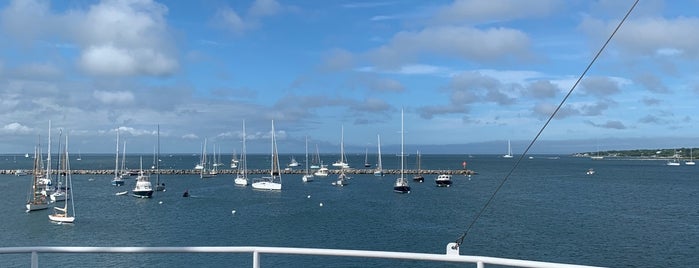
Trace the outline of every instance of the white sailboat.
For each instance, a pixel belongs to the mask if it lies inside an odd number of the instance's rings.
[[[75,219],[75,215],[74,198],[70,198],[71,202],[69,207],[68,202],[64,202],[64,207],[54,207],[54,213],[49,215],[48,216],[50,221],[61,223],[73,223]],[[66,190],[70,197],[73,195],[72,190],[72,178],[70,169],[68,149],[68,137],[66,136],[65,148],[61,158],[60,157],[59,161],[61,168],[61,172],[58,174],[65,174]]]
[[[693,159],[693,148],[690,148],[690,160],[686,161],[685,160],[685,165],[692,166],[696,165],[695,164],[694,160]]]
[[[202,168],[198,170],[200,170],[200,178],[202,179],[206,178],[210,178],[214,175],[208,170],[207,154],[206,150],[207,146],[207,140],[205,137],[201,158],[201,162],[200,164]]]
[[[400,176],[396,180],[393,187],[394,192],[399,193],[410,193],[411,189],[409,185],[408,181],[404,176],[404,167],[405,159],[404,161],[405,156],[404,151],[404,125],[403,110],[401,110],[401,167]]]
[[[421,155],[419,149],[416,154],[416,162],[417,174],[413,176],[413,181],[420,182],[424,182],[424,177],[421,173]]]
[[[302,181],[305,182],[309,182],[313,181],[313,174],[310,173],[309,168],[308,148],[308,137],[306,137],[305,144],[305,173],[302,177]]]
[[[672,159],[668,161],[666,165],[669,166],[680,166],[679,157],[679,155],[676,149],[675,151]]]
[[[368,148],[365,148],[365,158],[364,167],[371,167],[371,165],[368,161]]]
[[[348,164],[345,156],[344,147],[344,126],[342,126],[341,141],[340,148],[341,146],[340,158],[341,159],[331,165],[333,166],[343,168],[341,169],[349,168],[349,164]]]
[[[381,147],[380,139],[380,135],[377,134],[378,154],[377,165],[376,169],[373,174],[375,175],[373,176],[382,176],[384,175],[382,167]]]
[[[43,186],[40,180],[45,176],[42,172],[41,165],[41,155],[40,150],[36,146],[34,156],[34,164],[32,180],[32,185],[30,189],[29,198],[26,204],[26,208],[27,212],[46,209],[48,208],[48,201],[45,195],[42,194]]]
[[[242,150],[241,157],[239,161],[236,160],[236,164],[240,164],[240,168],[238,170],[236,177],[234,181],[235,185],[244,186],[248,185],[247,167],[246,148],[246,138],[245,121],[243,121],[243,125]],[[233,160],[231,164],[233,166]],[[233,159],[235,159],[235,155]]]
[[[298,167],[300,165],[297,160],[296,160],[294,156],[291,156],[290,160],[290,164],[289,162],[288,167]]]
[[[121,166],[119,171],[120,173],[120,178],[123,179],[130,178],[131,174],[131,173],[126,167],[126,146],[127,144],[125,140],[123,143],[123,147],[121,161]]]
[[[146,198],[150,198],[154,192],[148,175],[145,174],[142,167],[142,156],[139,162],[141,162],[139,174],[137,178],[135,187],[132,191],[133,197]]]
[[[230,168],[233,169],[238,168],[238,165],[240,161],[237,157],[237,152],[236,154],[235,148],[233,151],[231,160],[230,164]]]
[[[114,186],[121,186],[125,183],[119,171],[119,130],[117,127],[116,136],[117,134],[116,141],[116,145],[115,164],[114,177],[110,183]]]
[[[318,146],[316,143],[316,152],[311,163],[310,168],[313,169],[317,169],[321,168],[320,163],[321,163]]]
[[[277,149],[274,125],[274,121],[272,121],[272,153],[270,175],[269,177],[263,177],[255,180],[252,184],[252,189],[269,190],[282,190],[282,179]]]
[[[506,158],[513,158],[513,156],[511,150],[511,144],[509,139],[508,142],[508,150],[507,154],[506,154],[501,157]]]

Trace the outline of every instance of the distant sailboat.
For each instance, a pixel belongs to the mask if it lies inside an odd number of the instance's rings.
[[[241,161],[237,158],[237,154],[234,148],[232,155],[230,166],[231,170],[232,169],[238,168],[238,163]]]
[[[272,153],[270,175],[269,177],[263,177],[256,180],[252,183],[252,189],[269,190],[282,190],[282,179],[277,148],[275,133],[274,125],[274,121],[272,121]]]
[[[203,168],[199,169],[200,171],[200,178],[202,179],[206,178],[210,178],[214,175],[208,169],[207,154],[206,150],[207,146],[207,139],[205,138],[203,147],[202,151],[200,167],[201,166]]]
[[[693,152],[691,147],[690,149],[690,160],[686,161],[685,160],[685,165],[692,166],[696,165],[695,164],[694,160],[693,159]]]
[[[235,185],[242,186],[247,186],[249,182],[248,181],[247,167],[246,144],[246,136],[245,121],[243,121],[242,150],[241,157],[239,161],[236,160],[236,164],[240,164],[236,177],[234,181]],[[233,165],[233,162],[230,164]],[[234,157],[235,160],[235,154]]]
[[[419,149],[416,154],[416,160],[417,174],[413,176],[413,181],[420,182],[424,182],[424,177],[421,173],[421,155],[419,151]]]
[[[668,161],[666,165],[669,166],[680,166],[679,157],[679,155],[676,149],[675,151],[672,159]]]
[[[397,193],[410,193],[411,189],[408,183],[408,181],[404,176],[404,165],[405,159],[404,161],[405,156],[404,151],[404,137],[403,110],[401,110],[401,166],[400,177],[397,178],[394,184],[393,190]]]
[[[48,208],[48,201],[45,195],[42,194],[43,186],[45,186],[41,183],[41,179],[45,176],[42,172],[41,165],[41,156],[40,151],[38,147],[36,147],[35,150],[33,175],[32,184],[30,191],[29,199],[26,204],[26,208],[27,212],[46,209]]]
[[[73,223],[75,219],[74,197],[70,199],[71,206],[67,206],[69,202],[64,202],[64,207],[54,207],[54,213],[49,215],[48,216],[50,221],[61,223]],[[72,196],[72,178],[70,169],[68,149],[68,137],[66,136],[65,148],[61,158],[59,158],[59,162],[61,167],[59,174],[65,174],[65,181],[67,189],[66,189],[68,196]]]
[[[116,145],[115,164],[114,177],[110,183],[114,186],[120,186],[124,185],[125,182],[119,171],[119,130],[117,127],[116,136],[117,134],[116,141]]]
[[[344,126],[342,126],[341,137],[340,149],[341,149],[340,155],[340,159],[336,162],[332,164],[332,166],[339,167],[342,169],[349,168],[349,165],[345,156],[344,147]]]
[[[313,174],[310,173],[309,167],[308,148],[308,137],[306,137],[305,142],[305,173],[302,177],[302,181],[305,182],[309,182],[313,181]]]
[[[502,156],[504,158],[513,158],[512,151],[511,152],[511,147],[510,140],[508,140],[508,150],[507,154]]]
[[[368,148],[365,148],[365,158],[364,167],[371,167],[371,165],[368,161]]]
[[[318,146],[316,143],[316,152],[311,163],[310,168],[313,169],[318,169],[322,167],[320,165],[321,161],[320,159]]]
[[[160,164],[160,155],[159,157],[160,151],[159,128],[159,124],[157,127],[157,142],[156,159],[155,164],[156,180],[155,191],[166,191],[164,182],[161,182],[160,175],[159,162]]]
[[[377,165],[376,169],[373,174],[375,175],[373,176],[382,176],[384,175],[382,167],[381,145],[380,140],[380,135],[377,134],[377,144],[378,152]]]

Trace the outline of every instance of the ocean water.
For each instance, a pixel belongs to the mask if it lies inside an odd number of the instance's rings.
[[[460,169],[463,161],[480,174],[470,177],[454,175],[452,188],[435,187],[434,175],[427,175],[424,183],[411,182],[411,194],[398,194],[391,192],[395,176],[355,175],[346,187],[331,186],[334,176],[303,184],[300,175],[284,175],[282,192],[269,192],[234,186],[232,174],[203,180],[189,175],[162,175],[168,191],[156,193],[152,199],[139,199],[128,196],[115,196],[116,192],[130,190],[136,182],[132,178],[122,187],[110,186],[110,175],[73,175],[73,186],[77,213],[75,225],[59,225],[48,222],[49,210],[26,213],[24,207],[30,185],[31,176],[0,175],[0,187],[6,200],[0,203],[1,247],[28,246],[280,246],[418,252],[444,254],[447,243],[454,241],[461,235],[517,160],[491,155],[422,155],[422,169]],[[663,161],[609,159],[594,161],[587,158],[536,156],[532,159],[524,159],[468,234],[461,247],[461,255],[477,255],[615,267],[695,267],[699,262],[699,167],[667,167]],[[252,254],[39,254],[39,262],[42,267],[65,265],[69,267],[248,267],[252,265]],[[262,255],[261,264],[266,267],[459,267],[464,265],[445,263],[318,256]],[[73,169],[112,169],[115,161],[111,155],[82,155],[82,161],[71,160]],[[161,168],[191,169],[198,158],[192,155],[162,156]],[[28,267],[30,258],[28,254],[0,255],[0,267]],[[31,168],[31,158],[5,156],[0,158],[0,169]],[[265,168],[269,166],[269,156],[249,155],[250,168]],[[384,169],[399,168],[398,156],[383,156]],[[350,156],[350,164],[363,167],[364,158],[363,154]],[[132,155],[127,159],[129,168],[138,168],[138,156]],[[325,163],[337,161],[337,156],[323,155]],[[414,155],[407,160],[407,167],[415,169]],[[595,168],[596,175],[584,175],[587,168]],[[144,159],[144,165],[151,167],[152,157]],[[180,197],[185,190],[189,190],[191,198]],[[286,162],[291,156],[284,155],[279,158]],[[224,163],[229,163],[231,156],[224,156]],[[295,155],[302,162],[302,155]]]

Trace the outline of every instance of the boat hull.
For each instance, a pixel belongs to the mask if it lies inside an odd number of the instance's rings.
[[[61,215],[57,215],[51,214],[52,215],[48,215],[49,219],[54,222],[63,223],[73,223],[75,219],[75,217],[69,217]]]
[[[48,203],[27,203],[26,206],[27,211],[32,211],[43,210],[48,208]]]
[[[243,186],[247,186],[248,184],[248,180],[244,178],[236,178],[234,182],[236,184],[234,185]]]
[[[153,190],[134,190],[132,193],[134,197],[145,198],[151,198],[153,193]]]
[[[114,186],[122,186],[126,183],[122,180],[114,180],[110,183]]]
[[[422,176],[415,176],[414,178],[413,176],[413,181],[418,182],[424,182],[424,177]]]
[[[411,189],[409,186],[394,186],[393,190],[397,193],[410,193]]]
[[[302,177],[302,181],[305,182],[312,182],[313,180],[313,175],[305,175]]]
[[[54,192],[54,193],[50,195],[50,200],[51,198],[52,202],[59,202],[68,200],[70,197],[68,193],[64,192]]]
[[[252,184],[252,188],[254,189],[265,190],[281,190],[282,186],[280,183],[271,182],[265,181],[261,181],[263,182],[256,182]]]

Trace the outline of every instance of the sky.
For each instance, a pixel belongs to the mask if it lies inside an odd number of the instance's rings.
[[[346,152],[376,151],[379,134],[383,153],[400,149],[401,114],[404,110],[404,132],[406,150],[427,153],[506,154],[508,139],[517,155],[531,142],[634,1],[623,0],[579,1],[532,0],[388,1],[284,1],[280,0],[226,1],[76,0],[56,1],[0,1],[0,153],[26,153],[38,145],[46,147],[50,120],[53,143],[57,143],[59,131],[69,137],[70,152],[109,153],[115,150],[117,129],[129,153],[152,153],[159,139],[162,153],[198,153],[206,138],[209,151],[241,152],[244,122],[248,153],[268,153],[273,120],[280,153],[304,153],[306,136],[311,152],[338,153],[343,136]],[[616,149],[697,147],[695,108],[699,91],[696,62],[699,57],[699,1],[663,1],[645,0],[640,3],[534,145],[529,153],[569,153]]]

